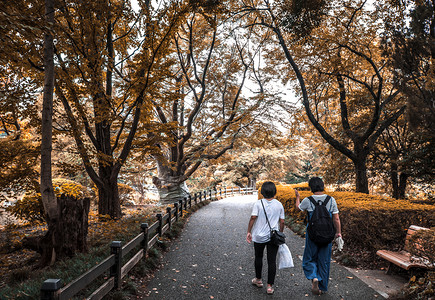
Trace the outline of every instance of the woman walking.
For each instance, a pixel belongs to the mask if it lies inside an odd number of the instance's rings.
[[[255,272],[256,276],[251,282],[258,287],[263,287],[262,276],[263,257],[264,249],[267,248],[267,262],[268,266],[267,289],[267,294],[273,294],[274,290],[273,286],[276,273],[276,259],[278,250],[278,246],[270,243],[271,228],[283,232],[284,228],[284,209],[282,204],[273,197],[276,195],[276,185],[272,182],[264,182],[261,188],[261,193],[264,198],[257,201],[254,205],[249,222],[247,235],[246,239],[248,243],[254,242],[255,258]],[[266,213],[270,224],[270,228],[266,218]]]
[[[307,229],[306,233],[305,246],[302,265],[306,278],[312,281],[312,290],[313,294],[319,295],[328,290],[328,286],[331,256],[332,242],[325,245],[321,245],[317,244],[311,240]],[[314,201],[321,205],[324,201],[335,228],[335,238],[341,237],[341,226],[339,216],[339,211],[337,207],[336,201],[334,198],[324,194],[324,184],[321,178],[317,177],[313,177],[308,182],[313,195],[303,199],[301,203],[299,193],[295,189],[296,199],[296,207],[303,211],[307,211],[309,220],[311,219],[315,206],[309,198],[312,197]]]

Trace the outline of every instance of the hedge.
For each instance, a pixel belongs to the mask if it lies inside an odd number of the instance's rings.
[[[363,249],[374,253],[380,249],[387,249],[396,250],[403,247],[407,230],[410,225],[416,225],[430,228],[435,226],[435,206],[431,205],[419,204],[413,203],[407,200],[399,200],[391,198],[352,192],[326,192],[336,199],[338,207],[340,211],[340,217],[342,228],[342,235],[347,247],[358,249]],[[299,185],[277,185],[277,194],[275,198],[281,202],[284,206],[286,215],[300,223],[302,223],[306,217],[306,213],[301,211],[295,207],[295,195],[293,187],[296,187],[300,194],[301,200],[313,194],[309,191],[304,191],[299,188]]]

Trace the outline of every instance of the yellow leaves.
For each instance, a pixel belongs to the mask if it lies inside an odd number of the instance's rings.
[[[44,211],[41,199],[41,195],[39,192],[32,190],[34,191],[27,191],[23,197],[23,198],[17,201],[11,206],[7,208],[7,211],[14,215],[15,217],[34,223],[39,224],[45,222],[44,215]],[[90,195],[86,188],[79,184],[75,182],[70,180],[57,178],[58,179],[53,179],[53,187],[56,198],[63,194],[71,196],[77,199],[86,197],[90,197]]]

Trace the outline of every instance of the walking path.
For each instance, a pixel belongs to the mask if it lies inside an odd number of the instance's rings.
[[[254,276],[254,247],[245,241],[247,226],[253,204],[258,199],[255,195],[232,197],[211,203],[192,214],[180,238],[172,244],[170,250],[165,256],[162,268],[155,272],[155,276],[147,285],[148,298],[153,299],[303,299],[320,299],[311,293],[311,283],[304,276],[301,265],[304,243],[304,239],[296,235],[286,228],[285,233],[287,237],[286,242],[292,253],[295,267],[290,269],[278,270],[275,282],[275,293],[271,296],[266,294],[266,289],[253,286],[250,282]],[[334,299],[350,299],[354,300],[383,299],[382,295],[375,291],[344,267],[331,263],[331,276],[328,293],[321,295],[321,300]],[[265,261],[263,269],[264,278],[266,278],[267,266]]]

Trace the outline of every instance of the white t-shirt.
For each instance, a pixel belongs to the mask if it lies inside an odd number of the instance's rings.
[[[314,206],[308,198],[308,197],[303,199],[301,203],[299,205],[299,209],[303,211],[308,210],[306,211],[311,212],[314,210]],[[331,195],[331,197],[329,201],[326,206],[326,207],[330,213],[334,214],[338,214],[339,212],[336,201]],[[319,200],[322,204],[328,195],[324,194],[322,195],[312,195],[313,198],[317,203]]]
[[[251,216],[257,216],[252,229],[252,240],[257,243],[267,243],[270,239],[270,228],[267,222],[263,208],[261,203],[262,201],[265,208],[270,225],[274,230],[279,230],[279,220],[285,218],[283,205],[278,200],[274,199],[270,200],[262,199],[255,203],[252,211]]]

